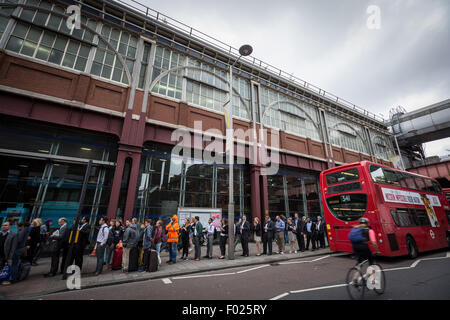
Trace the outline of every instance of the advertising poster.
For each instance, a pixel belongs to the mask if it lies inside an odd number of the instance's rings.
[[[411,192],[402,190],[386,188],[382,188],[383,197],[385,202],[401,203],[406,204],[419,205],[423,205],[425,208],[432,227],[438,227],[440,226],[435,212],[433,207],[440,207],[441,205],[438,197],[433,195],[420,194],[415,192]]]

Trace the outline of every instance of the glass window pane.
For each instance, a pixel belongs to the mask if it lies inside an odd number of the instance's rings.
[[[11,36],[6,47],[7,50],[10,50],[15,52],[19,52],[20,49],[22,45],[23,41],[22,39],[12,36]]]
[[[69,44],[67,48],[67,52],[74,54],[77,54],[78,52],[79,46],[80,48],[80,43],[76,42],[72,40],[71,41],[70,39]]]
[[[36,54],[36,58],[41,59],[45,61],[47,61],[50,54],[51,48],[50,48],[46,46],[40,45]]]
[[[57,36],[57,38],[54,45],[54,48],[60,50],[60,51],[64,51],[68,40],[67,38],[62,38],[64,37]]]
[[[29,31],[26,37],[27,40],[37,43],[39,41],[41,34],[41,30],[40,30],[36,28],[32,27]]]
[[[85,45],[81,45],[81,47],[79,51],[78,55],[85,58],[88,58],[90,51],[90,47],[89,47]]]
[[[96,62],[93,62],[92,69],[91,68],[91,73],[95,75],[100,75],[101,71],[102,65]]]
[[[28,26],[24,24],[20,23],[16,23],[18,24],[15,27],[13,33],[12,31],[12,35],[14,35],[21,38],[25,38],[25,36],[28,30]]]
[[[20,52],[22,54],[30,56],[33,56],[36,48],[36,44],[32,42],[28,41],[24,41],[23,46]]]
[[[63,66],[70,67],[71,69],[74,65],[76,56],[68,53],[66,53],[66,54],[63,61]]]
[[[103,68],[102,73],[102,77],[108,78],[109,79],[111,75],[112,68],[110,66],[104,65]]]
[[[53,46],[53,44],[55,40],[55,34],[45,31],[41,41],[41,43],[46,45],[49,46]]]
[[[87,59],[80,57],[78,57],[76,61],[75,68],[76,69],[82,71],[84,71],[86,66],[87,60]]]
[[[63,56],[63,52],[58,50],[52,49],[49,60],[48,61],[53,63],[60,64],[61,61]]]

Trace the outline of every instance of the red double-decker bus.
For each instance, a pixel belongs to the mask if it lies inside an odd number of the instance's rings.
[[[362,216],[370,219],[370,225],[376,234],[380,253],[384,256],[398,256],[407,255],[412,258],[416,257],[418,253],[450,246],[450,238],[448,229],[450,208],[440,186],[434,179],[366,161],[345,165],[323,171],[320,176],[321,191],[326,225],[330,248],[333,251],[352,252],[352,247],[347,235]]]

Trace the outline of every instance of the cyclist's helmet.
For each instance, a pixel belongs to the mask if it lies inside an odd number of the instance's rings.
[[[369,219],[365,218],[360,218],[359,221],[360,224],[364,224],[368,226],[369,226]]]

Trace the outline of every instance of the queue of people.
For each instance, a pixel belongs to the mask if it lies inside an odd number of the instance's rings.
[[[201,261],[202,242],[206,242],[206,255],[202,258],[213,259],[213,243],[217,239],[219,243],[220,253],[219,259],[225,259],[227,245],[229,246],[228,220],[224,218],[218,223],[209,218],[208,225],[203,226],[199,217],[187,218],[179,224],[177,215],[173,215],[166,225],[159,219],[154,225],[150,218],[139,224],[137,218],[127,219],[124,224],[120,218],[109,221],[105,216],[99,219],[94,251],[91,255],[97,256],[95,276],[100,275],[104,269],[121,270],[125,273],[134,271],[145,272],[156,271],[161,264],[161,249],[164,244],[169,252],[168,264],[176,264],[178,251],[182,251],[180,259],[187,260],[194,249],[193,261]],[[18,224],[18,232],[12,232],[10,222],[3,222],[0,237],[0,271],[7,264],[10,268],[10,276],[2,284],[7,285],[18,281],[21,262],[25,261],[30,265],[36,265],[43,248],[47,247],[51,257],[50,270],[43,277],[54,277],[59,272],[64,275],[64,268],[74,263],[82,270],[84,253],[89,244],[92,231],[87,217],[83,217],[75,230],[75,222],[70,228],[65,218],[58,219],[58,228],[50,234],[51,219],[42,223],[42,219],[34,219],[31,224],[22,222]],[[276,216],[274,222],[267,214],[262,223],[257,216],[250,223],[245,215],[234,224],[235,241],[232,245],[236,248],[237,244],[241,244],[243,257],[249,257],[249,241],[253,236],[256,246],[256,256],[273,254],[273,241],[277,242],[278,254],[285,254],[287,244],[291,253],[303,252],[311,247],[313,251],[319,248],[325,248],[326,228],[320,216],[315,221],[295,213],[293,217]],[[78,236],[70,257],[69,252],[71,233]]]

